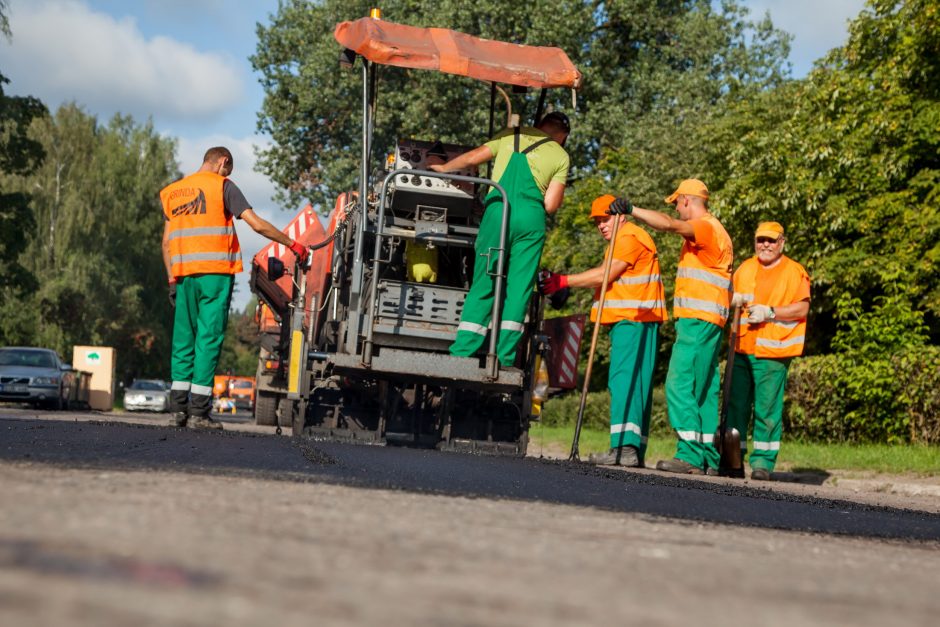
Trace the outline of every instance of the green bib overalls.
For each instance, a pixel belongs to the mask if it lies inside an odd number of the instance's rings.
[[[533,288],[545,238],[545,211],[543,195],[533,177],[526,155],[539,146],[552,140],[545,138],[529,146],[523,151],[519,151],[519,128],[515,132],[514,151],[499,181],[507,193],[510,216],[507,243],[505,297],[502,309],[497,352],[502,367],[514,366],[517,345],[522,336],[524,319]],[[475,245],[477,258],[472,284],[465,301],[456,338],[450,349],[451,355],[470,357],[482,347],[490,324],[494,297],[494,278],[496,263],[496,250],[499,246],[502,211],[501,195],[495,188],[487,196],[485,202],[486,207]]]

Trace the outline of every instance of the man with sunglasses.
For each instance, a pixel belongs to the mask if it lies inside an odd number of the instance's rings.
[[[733,368],[727,426],[738,429],[741,435],[742,459],[746,452],[748,428],[752,411],[754,416],[753,450],[749,459],[753,480],[770,480],[780,447],[784,393],[790,360],[803,352],[810,297],[810,279],[804,267],[783,254],[785,239],[783,226],[776,222],[763,222],[758,225],[755,235],[755,255],[741,264],[733,278],[734,293],[733,304],[747,306],[747,318],[742,320]],[[732,476],[744,477],[744,468],[731,470]]]
[[[626,198],[618,198],[610,205],[610,213],[632,215],[634,219],[659,231],[676,233],[684,238],[679,260],[675,288],[673,313],[675,318],[676,338],[670,359],[665,389],[670,422],[678,437],[674,459],[658,461],[656,468],[662,471],[685,474],[718,474],[719,456],[712,438],[719,423],[718,390],[719,386],[718,355],[722,332],[729,313],[733,251],[731,239],[719,221],[708,210],[709,191],[701,180],[686,178],[664,202],[675,205],[678,219],[662,212],[634,207]]]

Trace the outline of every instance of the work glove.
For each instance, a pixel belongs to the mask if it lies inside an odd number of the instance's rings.
[[[297,258],[301,265],[305,264],[309,255],[309,249],[305,246],[294,240],[289,247],[292,252],[297,256]]]
[[[567,287],[568,283],[568,278],[566,275],[558,274],[548,270],[541,270],[538,276],[538,283],[539,291],[544,295],[550,295]]]
[[[608,211],[609,215],[631,215],[633,210],[633,205],[627,198],[619,197],[610,203]]]
[[[168,285],[168,295],[169,301],[171,308],[175,309],[176,300],[177,284],[176,279],[170,279]]]
[[[731,302],[732,307],[738,308],[742,307],[746,304],[745,299],[745,295],[741,293],[734,292]]]
[[[750,324],[759,324],[774,319],[775,316],[772,308],[768,306],[756,304],[749,306],[747,322]]]

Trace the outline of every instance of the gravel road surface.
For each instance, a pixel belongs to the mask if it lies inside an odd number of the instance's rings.
[[[850,491],[821,493],[820,487],[676,478],[649,471],[629,472],[547,460],[500,458],[297,440],[230,420],[224,433],[205,433],[160,426],[162,418],[55,414],[0,407],[0,625],[79,625],[358,624],[509,625],[526,624],[605,624],[616,622],[727,624],[732,619],[760,625],[809,624],[935,624],[940,611],[940,517],[930,499],[852,498]]]

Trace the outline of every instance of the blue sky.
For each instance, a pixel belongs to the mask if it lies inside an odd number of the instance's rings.
[[[207,146],[226,144],[235,155],[236,169],[232,176],[260,215],[282,227],[300,207],[280,208],[271,201],[274,189],[266,177],[254,171],[254,147],[267,143],[255,130],[263,92],[247,58],[256,50],[255,28],[277,10],[278,0],[8,0],[8,15],[13,36],[12,41],[0,41],[0,71],[13,81],[5,89],[12,95],[35,95],[52,108],[73,99],[103,121],[118,111],[141,121],[151,117],[158,132],[179,139],[178,159],[185,173],[195,170]],[[806,75],[815,60],[845,40],[847,22],[863,8],[865,0],[744,0],[756,18],[768,10],[776,26],[793,34],[791,60],[795,77]],[[267,242],[239,222],[238,230],[246,261]],[[246,271],[239,278],[233,305],[240,310],[249,300]]]

